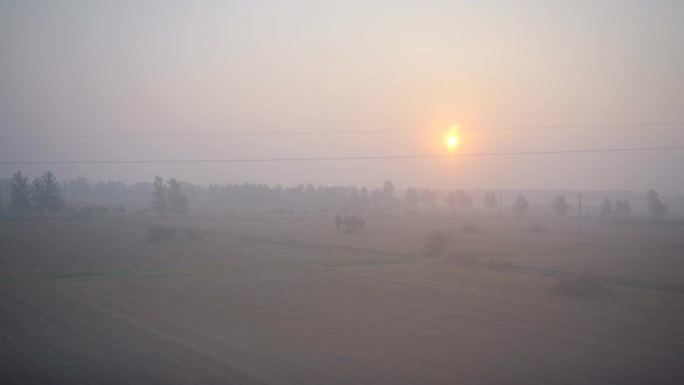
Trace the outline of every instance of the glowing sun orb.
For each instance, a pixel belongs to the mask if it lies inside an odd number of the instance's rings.
[[[454,126],[450,132],[446,135],[445,143],[449,151],[454,151],[458,145],[459,143],[459,139],[457,134],[458,132],[458,126]]]

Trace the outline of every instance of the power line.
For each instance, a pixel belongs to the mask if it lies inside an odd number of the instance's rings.
[[[0,165],[54,164],[152,164],[173,163],[177,164],[186,163],[236,163],[269,162],[336,161],[359,160],[384,160],[407,159],[429,159],[459,157],[511,156],[544,155],[568,154],[607,153],[625,152],[650,151],[683,150],[684,146],[671,146],[665,147],[622,148],[577,150],[543,151],[513,152],[477,153],[456,154],[440,155],[406,155],[384,156],[362,156],[295,158],[260,158],[209,159],[205,160],[201,159],[189,160],[123,160],[101,161],[0,161]]]
[[[107,134],[97,135],[93,134],[73,135],[16,135],[0,136],[0,139],[25,139],[29,140],[36,139],[102,139],[125,138],[184,137],[193,137],[270,136],[311,135],[340,135],[363,134],[382,134],[425,133],[442,132],[449,131],[444,129],[398,130],[388,129],[390,130],[344,130],[322,131],[299,131],[241,132],[207,133],[171,133],[149,134]],[[683,126],[684,123],[636,123],[632,124],[575,125],[526,126],[499,126],[475,128],[466,128],[458,130],[460,131],[491,131],[548,129],[546,130],[581,128],[621,128],[632,127],[639,128],[673,126]]]

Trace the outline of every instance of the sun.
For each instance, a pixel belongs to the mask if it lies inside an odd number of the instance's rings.
[[[458,126],[454,126],[446,136],[445,143],[449,151],[454,151],[458,145],[459,144],[458,131]]]

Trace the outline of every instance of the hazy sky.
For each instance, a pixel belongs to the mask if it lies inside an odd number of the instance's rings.
[[[38,135],[397,129],[446,129],[457,123],[464,129],[485,127],[684,122],[684,1],[346,1],[342,2],[228,1],[0,1],[0,135]],[[654,189],[684,194],[684,150],[664,152],[456,158],[448,159],[168,165],[0,165],[0,178],[21,169],[32,177],[49,168],[61,179],[83,176],[96,180],[152,180],[156,174],[197,183],[228,182],[343,184],[379,185],[389,178],[399,187],[494,188]],[[200,159],[447,154],[441,133],[406,134],[313,136],[0,140],[0,161],[171,159]],[[460,153],[586,149],[684,145],[684,124],[668,127],[462,132]]]

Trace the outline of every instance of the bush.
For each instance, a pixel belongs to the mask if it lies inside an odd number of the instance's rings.
[[[569,296],[581,298],[592,298],[609,296],[613,294],[612,290],[597,281],[589,272],[585,271],[586,272],[569,277],[559,277],[554,289],[555,294],[563,296]]]
[[[174,237],[178,233],[178,229],[161,225],[150,225],[146,226],[146,230],[148,239],[148,241],[153,242],[160,242]]]
[[[428,257],[437,257],[443,255],[446,250],[453,242],[453,238],[451,233],[443,230],[438,230],[427,234],[425,240],[425,246],[424,255]]]

